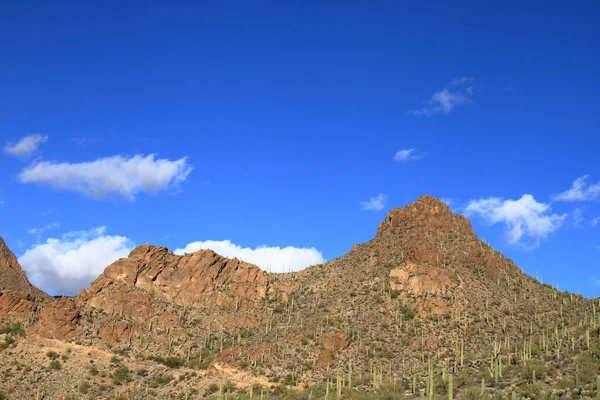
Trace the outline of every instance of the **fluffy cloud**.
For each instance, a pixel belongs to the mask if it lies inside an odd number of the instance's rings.
[[[526,194],[517,200],[506,200],[494,197],[485,199],[473,200],[469,202],[465,210],[466,216],[478,215],[491,224],[504,223],[507,229],[507,241],[512,244],[521,243],[528,240],[530,245],[536,246],[551,233],[561,226],[567,215],[549,214],[550,208],[548,204],[537,202],[532,195]]]
[[[385,206],[387,199],[385,195],[383,194],[378,194],[378,195],[369,199],[370,200],[360,202],[361,206],[362,206],[363,210],[377,211],[381,211]]]
[[[600,217],[597,217],[593,219],[590,223],[592,227],[596,227],[600,221]]]
[[[26,157],[30,156],[38,149],[41,144],[45,143],[48,139],[48,135],[33,134],[23,137],[15,143],[11,143],[7,144],[4,148],[5,153],[15,156],[20,157]]]
[[[394,160],[398,162],[404,162],[415,161],[419,159],[420,158],[418,155],[414,154],[415,150],[414,148],[409,148],[411,149],[405,149],[397,151],[395,155]]]
[[[585,175],[578,178],[572,183],[572,187],[568,190],[557,195],[553,196],[553,199],[559,201],[589,201],[596,200],[600,199],[600,181],[595,184],[588,185],[589,175]]]
[[[35,245],[29,249],[19,258],[19,262],[27,273],[33,283],[51,294],[59,294],[74,295],[81,289],[89,287],[90,283],[102,273],[106,267],[119,258],[126,257],[134,246],[127,237],[106,235],[106,227],[99,227],[89,231],[73,232],[68,233],[58,238],[49,238],[45,243]]]
[[[45,184],[57,189],[75,191],[92,198],[102,199],[112,195],[118,195],[130,200],[134,199],[136,194],[143,192],[155,193],[185,181],[192,169],[185,158],[172,161],[167,159],[154,159],[154,153],[146,156],[138,155],[128,158],[117,156],[102,158],[91,162],[69,163],[40,162],[25,169],[19,174],[19,180],[23,183],[38,183]]]
[[[277,272],[285,272],[301,270],[309,266],[322,263],[325,261],[321,253],[314,248],[300,248],[289,246],[285,248],[261,246],[253,249],[248,247],[244,248],[238,245],[231,243],[229,240],[219,241],[208,240],[189,243],[184,248],[174,250],[174,254],[180,254],[191,253],[203,249],[210,249],[225,257],[232,258],[236,257],[240,260],[254,264],[266,271]]]

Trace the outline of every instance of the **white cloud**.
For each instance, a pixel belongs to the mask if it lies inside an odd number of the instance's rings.
[[[597,217],[593,219],[590,223],[592,227],[596,227],[600,221],[600,217]]]
[[[420,158],[418,155],[414,154],[415,150],[414,148],[409,148],[411,149],[405,149],[397,151],[394,158],[395,161],[402,162],[416,161]]]
[[[46,231],[53,229],[60,228],[60,224],[56,223],[50,223],[52,224],[47,224],[47,225],[43,227],[33,228],[28,230],[28,233],[33,234],[40,234]]]
[[[325,261],[321,253],[314,248],[300,248],[289,246],[284,248],[276,247],[261,246],[253,249],[248,247],[244,248],[238,245],[232,243],[228,240],[220,241],[209,240],[193,242],[188,244],[184,248],[174,250],[174,254],[180,254],[191,253],[203,249],[211,249],[222,256],[230,258],[236,257],[240,260],[257,265],[266,271],[279,272],[299,271],[309,266],[322,263]]]
[[[550,206],[547,204],[537,202],[532,195],[525,194],[518,200],[505,200],[501,198],[492,197],[490,198],[470,201],[467,206],[465,212],[467,216],[474,215],[478,215],[491,224],[504,223],[507,229],[507,241],[512,244],[516,244],[528,239],[530,245],[537,246],[541,240],[546,239],[549,234],[553,232],[561,226],[567,215],[549,214]]]
[[[15,156],[20,157],[27,157],[32,155],[38,148],[42,144],[48,141],[48,135],[33,134],[21,138],[15,143],[11,143],[7,144],[4,148],[5,153]]]
[[[362,206],[363,210],[380,211],[384,208],[387,200],[386,196],[383,194],[378,194],[377,196],[373,197],[366,201],[360,202],[361,206]]]
[[[553,199],[559,201],[589,201],[596,200],[600,199],[600,181],[595,184],[588,185],[587,180],[588,182],[589,175],[585,175],[578,178],[572,183],[572,187],[568,190],[557,195],[553,196]]]
[[[33,283],[51,294],[57,295],[59,294],[74,295],[81,289],[89,287],[90,283],[100,275],[108,265],[120,258],[126,257],[133,248],[131,241],[127,237],[106,235],[106,227],[99,227],[89,231],[73,232],[62,235],[59,239],[53,238],[47,239],[46,243],[35,245],[29,249],[19,258],[19,262],[27,273]]]
[[[419,109],[410,111],[410,113],[421,116],[430,116],[438,113],[449,114],[456,106],[469,104],[472,102],[470,95],[459,91],[452,92],[447,89],[442,89],[441,91],[435,92],[427,103],[429,106]]]
[[[19,178],[22,183],[42,183],[57,189],[75,191],[87,196],[97,199],[102,199],[112,195],[119,195],[132,201],[139,192],[155,193],[185,181],[192,169],[185,157],[174,161],[166,159],[154,159],[154,153],[146,156],[138,155],[128,158],[117,156],[98,159],[90,162],[68,163],[40,162],[25,169],[20,173]]]

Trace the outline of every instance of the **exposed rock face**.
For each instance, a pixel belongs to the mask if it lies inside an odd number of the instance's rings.
[[[73,299],[65,298],[60,298],[43,306],[40,313],[39,321],[31,327],[30,334],[33,336],[48,338],[56,338],[66,340],[75,338],[77,334],[77,322],[80,317],[80,311]]]
[[[0,291],[0,319],[7,319],[21,321],[27,321],[32,312],[35,312],[38,307],[31,295],[32,294],[21,292]]]
[[[32,286],[22,268],[18,262],[16,257],[6,245],[1,236],[0,238],[0,290],[7,290],[17,292],[29,293],[30,294],[41,299],[47,299],[50,297],[36,287]]]
[[[236,260],[222,257],[210,250],[203,250],[182,256],[178,256],[168,252],[167,248],[143,245],[134,249],[127,258],[118,260],[106,269],[104,273],[92,283],[91,287],[80,294],[78,300],[108,312],[115,310],[132,316],[153,314],[157,311],[152,308],[151,296],[183,306],[202,308],[216,308],[225,310],[252,309],[262,308],[262,301],[268,290],[269,282],[266,274],[256,266]],[[109,298],[105,298],[108,293],[115,293]]]
[[[408,263],[405,267],[393,268],[390,272],[389,278],[390,282],[390,286],[392,290],[405,290],[415,295],[419,296],[425,294],[444,294],[450,289],[457,287],[459,282],[453,274],[449,271],[443,270],[433,267],[419,265],[412,263]]]
[[[344,350],[349,347],[350,343],[350,337],[343,333],[328,332],[323,334],[320,338],[320,342],[323,347],[328,350],[332,350],[337,351]]]
[[[108,321],[99,329],[98,333],[98,337],[102,340],[108,343],[123,342],[135,337],[141,334],[141,331],[138,327],[128,323],[114,319]]]

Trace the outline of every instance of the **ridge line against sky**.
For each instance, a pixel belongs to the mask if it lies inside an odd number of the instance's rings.
[[[0,232],[37,285],[52,292],[75,292],[86,285],[109,263],[141,243],[163,244],[181,251],[209,247],[232,256],[246,257],[265,269],[295,270],[338,257],[354,244],[370,240],[385,213],[426,193],[445,200],[454,212],[467,214],[476,232],[530,274],[558,283],[563,288],[596,297],[600,291],[596,262],[600,249],[600,166],[597,162],[600,119],[594,107],[600,83],[596,78],[600,57],[589,38],[599,36],[600,5],[575,2],[567,4],[505,2],[493,5],[470,1],[458,6],[445,3],[407,5],[353,3],[299,4],[268,1],[259,5],[240,4],[233,8],[221,4],[155,3],[115,10],[108,6],[79,3],[29,6],[13,2],[0,6],[5,19],[0,34],[15,39],[0,43],[0,51],[10,57],[0,67],[3,74],[0,128]]]
[[[22,169],[18,176],[21,184],[40,182],[61,190],[78,192],[95,200],[102,200],[113,194],[130,201],[135,201],[135,195],[141,192],[156,193],[169,187],[183,183],[193,169],[187,162],[186,157],[173,161],[166,159],[154,160],[154,154],[128,157],[118,155],[80,163],[64,163],[47,162],[40,159]],[[36,244],[24,252],[19,260],[34,282],[38,282],[52,293],[75,293],[85,288],[110,264],[119,258],[125,257],[134,247],[132,240],[124,236],[106,235],[106,226],[93,228],[88,231],[68,232],[57,238],[48,237],[45,243],[40,242],[44,232],[60,228],[58,221],[42,226],[28,229],[27,233],[37,235]],[[472,199],[466,205],[453,208],[454,212],[462,212],[468,217],[479,218],[489,225],[500,224],[505,226],[504,238],[507,243],[531,250],[536,248],[555,231],[563,226],[570,213],[551,213],[551,204],[539,202],[529,193],[516,200],[493,197]],[[255,248],[244,248],[227,240],[205,240],[187,243],[184,247],[176,249],[175,253],[181,255],[203,249],[211,249],[224,256],[250,262],[272,272],[286,272],[295,271],[327,261],[316,247],[309,248],[285,247],[262,245]],[[588,184],[590,176],[584,175],[574,180],[570,189],[550,196],[555,202],[569,202],[592,201],[600,197],[600,182]],[[363,210],[379,212],[387,207],[388,198],[383,192],[367,200],[359,202]],[[393,161],[402,163],[419,161],[415,147],[396,151]],[[574,224],[581,226],[584,222],[580,208],[574,208],[571,213]],[[30,137],[25,136],[15,143],[31,143]],[[595,228],[600,217],[585,222]],[[39,142],[30,152],[37,151],[40,144],[49,140],[45,134],[43,142]],[[595,274],[590,279],[595,282]]]

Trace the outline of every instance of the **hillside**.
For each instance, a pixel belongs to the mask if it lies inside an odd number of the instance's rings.
[[[12,308],[0,306],[1,329],[0,391],[7,398],[122,398],[129,399],[200,398],[208,396],[290,398],[437,398],[450,392],[461,398],[484,398],[492,396],[557,397],[573,398],[596,396],[596,378],[600,373],[599,350],[600,302],[557,290],[524,274],[513,262],[476,237],[467,218],[455,214],[440,200],[425,195],[406,207],[393,209],[380,224],[374,238],[335,260],[295,273],[268,274],[256,266],[204,250],[178,257],[166,248],[147,245],[136,247],[127,258],[116,261],[79,296],[41,304],[28,297],[32,289],[20,280],[20,286],[13,285]]]

